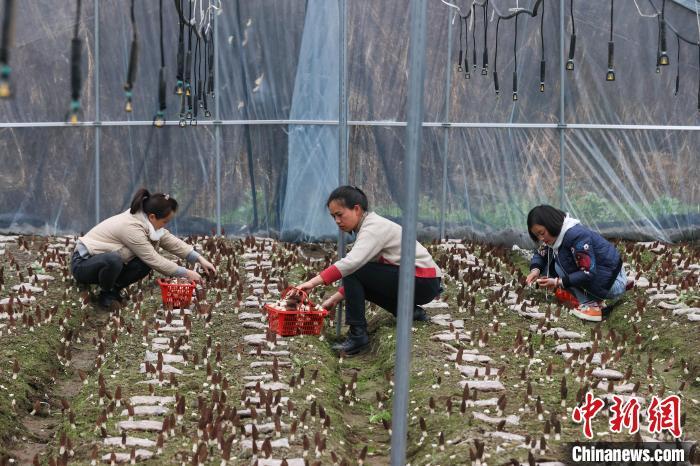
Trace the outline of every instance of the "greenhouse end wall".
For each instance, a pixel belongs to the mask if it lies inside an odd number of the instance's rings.
[[[200,117],[197,126],[177,127],[179,102],[173,93],[178,21],[172,2],[164,2],[164,39],[168,77],[167,118],[173,125],[159,130],[150,125],[156,106],[159,55],[158,2],[144,2],[137,6],[136,24],[142,46],[133,96],[134,112],[125,114],[123,89],[132,30],[126,0],[84,1],[79,33],[83,41],[81,127],[63,125],[69,103],[69,49],[75,9],[29,0],[19,8],[11,57],[14,99],[0,101],[1,140],[0,230],[5,232],[78,233],[125,208],[138,186],[171,193],[183,206],[172,228],[178,234],[209,234],[221,227],[226,234],[262,233],[296,240],[335,239],[335,229],[325,214],[325,196],[338,181],[340,46],[337,24],[346,23],[349,181],[366,189],[375,210],[400,222],[405,188],[403,176],[407,90],[408,23],[402,0],[350,0],[345,12],[334,2],[297,0],[225,1],[215,18],[217,70],[211,118]],[[697,101],[697,48],[668,39],[672,65],[655,72],[660,1],[615,2],[616,82],[605,82],[610,3],[606,1],[574,2],[577,34],[576,69],[562,73],[572,27],[568,2],[545,0],[543,16],[500,23],[496,61],[495,14],[511,7],[511,2],[494,0],[488,22],[489,73],[481,75],[484,23],[480,14],[466,23],[454,18],[454,10],[439,1],[428,1],[424,131],[420,164],[419,231],[424,240],[445,235],[528,245],[524,219],[529,209],[542,202],[560,206],[608,236],[669,241],[697,239],[700,230],[699,137]],[[682,35],[698,40],[698,13],[668,1],[666,19]],[[478,50],[478,67],[468,77],[457,69],[460,30]],[[546,62],[545,93],[538,90],[541,59]],[[676,56],[680,57],[679,92],[674,96]],[[518,77],[518,101],[512,101],[511,75]],[[493,69],[501,76],[501,94],[494,94]],[[518,2],[520,7],[533,8],[535,0]],[[466,12],[471,2],[457,2]]]

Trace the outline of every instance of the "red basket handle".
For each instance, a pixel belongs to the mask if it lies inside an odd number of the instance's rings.
[[[192,286],[196,287],[196,283],[195,281],[191,281],[188,283],[173,283],[170,278],[159,278],[155,280],[158,285],[181,285]]]
[[[307,293],[302,289],[295,287],[291,286],[288,287],[282,292],[281,299],[285,299],[292,291],[296,291],[297,293],[301,295],[302,299],[301,298],[300,304],[307,303],[311,308],[315,308],[315,304],[310,300]]]
[[[297,287],[291,286],[289,286],[282,292],[281,299],[285,299],[292,291],[294,291],[302,296],[302,302],[308,300],[308,294],[302,289]]]

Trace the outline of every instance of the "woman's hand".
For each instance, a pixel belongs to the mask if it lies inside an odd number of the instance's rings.
[[[192,270],[188,269],[186,269],[186,278],[187,278],[192,281],[198,282],[198,283],[202,281],[202,278],[200,274]]]
[[[558,278],[541,278],[537,280],[538,285],[545,288],[554,288],[558,286],[559,280]]]
[[[535,268],[527,275],[526,279],[526,283],[527,285],[531,285],[540,274],[540,270],[536,268]]]
[[[207,260],[202,256],[201,255],[198,259],[199,263],[207,274],[211,274],[211,276],[215,276],[217,271],[215,266]]]
[[[343,299],[343,295],[340,293],[336,293],[324,301],[321,305],[321,308],[325,309],[329,311],[333,310],[334,307]]]
[[[295,290],[291,290],[293,291],[300,290],[306,291],[307,293],[312,290],[315,286],[310,282],[312,281],[308,281],[301,284],[293,286]]]
[[[318,275],[313,278],[299,285],[295,286],[295,288],[302,290],[308,293],[310,291],[317,286],[323,284],[323,279],[319,276],[321,275]]]

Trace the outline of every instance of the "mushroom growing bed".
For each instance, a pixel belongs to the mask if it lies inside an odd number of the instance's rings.
[[[390,456],[392,400],[394,388],[395,318],[375,306],[368,306],[370,352],[351,358],[338,356],[329,349],[339,338],[330,320],[320,336],[281,337],[268,331],[262,306],[280,302],[280,293],[291,284],[301,283],[334,261],[334,245],[284,244],[269,238],[188,237],[216,266],[219,274],[198,289],[188,309],[164,308],[154,274],[129,288],[130,300],[121,308],[107,312],[96,309],[88,289],[78,288],[67,271],[75,237],[9,237],[1,243],[5,252],[0,255],[0,458],[14,457],[20,464],[66,460],[73,464],[107,463],[185,464],[388,464]],[[459,240],[426,244],[445,274],[443,295],[425,307],[431,322],[414,322],[409,397],[407,459],[411,464],[492,464],[566,461],[565,443],[584,439],[581,425],[571,415],[588,391],[610,403],[613,395],[639,400],[643,413],[654,396],[680,396],[683,438],[688,446],[700,439],[700,250],[697,245],[619,242],[628,273],[637,283],[602,324],[580,322],[544,290],[523,286],[528,262],[519,251]],[[592,421],[596,440],[671,440],[669,432],[649,433],[644,414],[639,435],[611,432],[607,407]],[[335,290],[321,287],[310,296],[317,303]]]

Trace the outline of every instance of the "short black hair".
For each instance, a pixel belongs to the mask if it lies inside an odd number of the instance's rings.
[[[532,209],[528,214],[527,221],[528,233],[535,243],[539,242],[537,236],[533,234],[531,230],[534,225],[538,224],[543,226],[551,236],[556,237],[560,234],[566,214],[566,213],[550,205],[539,205]]]
[[[355,186],[344,185],[337,188],[332,191],[328,198],[326,205],[328,207],[331,201],[337,201],[347,208],[352,208],[356,205],[359,205],[364,211],[368,211],[368,199],[364,192],[359,188]]]
[[[134,214],[142,210],[146,215],[150,214],[154,214],[157,219],[163,219],[170,215],[171,212],[176,212],[178,208],[178,202],[167,194],[159,193],[151,194],[146,188],[141,188],[135,194],[130,206],[130,213]]]

